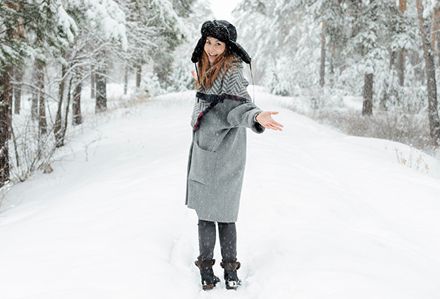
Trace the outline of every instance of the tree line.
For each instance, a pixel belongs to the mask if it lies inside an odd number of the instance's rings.
[[[135,86],[140,89],[142,77],[147,71],[142,69],[148,64],[163,88],[176,83],[173,71],[174,51],[191,37],[197,25],[191,20],[198,9],[206,9],[206,5],[196,5],[196,0],[105,0],[101,1],[87,0],[1,0],[0,5],[0,188],[10,181],[12,168],[16,179],[25,180],[35,169],[46,166],[55,149],[65,145],[66,130],[83,122],[81,95],[85,86],[90,86],[90,98],[95,100],[95,113],[100,113],[107,110],[107,86],[110,69],[122,66],[124,92],[127,93],[129,76],[135,77]],[[29,93],[30,108],[26,110],[21,109],[27,102],[23,101]],[[47,114],[50,110],[48,106],[55,107],[55,118]]]
[[[272,92],[283,95],[309,95],[317,104],[318,109],[340,104],[332,100],[337,95],[361,95],[363,99],[361,114],[365,120],[372,116],[374,111],[380,114],[419,115],[423,112],[429,127],[430,144],[436,147],[440,144],[440,123],[438,114],[436,65],[440,65],[440,1],[436,0],[287,0],[272,1],[266,0],[243,0],[234,12],[236,16],[240,16],[239,26],[244,32],[243,43],[253,52],[259,73],[255,76],[259,82],[270,87]]]

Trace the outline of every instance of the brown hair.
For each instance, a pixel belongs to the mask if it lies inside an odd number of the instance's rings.
[[[205,51],[203,51],[201,59],[198,63],[197,68],[200,82],[196,82],[196,88],[198,89],[201,87],[208,89],[212,87],[213,83],[219,75],[220,71],[224,71],[228,70],[237,59],[235,55],[226,47],[225,51],[217,58],[214,64],[210,66],[208,57]]]

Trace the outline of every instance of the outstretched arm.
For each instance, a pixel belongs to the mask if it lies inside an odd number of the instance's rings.
[[[246,127],[251,129],[256,133],[263,133],[265,129],[261,124],[254,120],[257,114],[263,111],[251,102],[247,103],[243,103],[230,110],[227,116],[227,120],[230,125],[234,127]]]
[[[263,133],[265,128],[281,131],[283,127],[282,124],[274,120],[271,116],[279,113],[280,112],[268,111],[263,111],[259,108],[253,103],[246,103],[239,105],[233,109],[228,113],[227,120],[232,126],[241,126],[246,127],[251,129],[257,133]]]
[[[248,83],[243,74],[243,68],[242,63],[238,63],[229,69],[226,77],[225,84],[226,93],[239,96],[248,100],[249,101],[241,104],[234,108],[228,113],[227,120],[232,126],[242,126],[250,128],[257,133],[262,133],[267,128],[275,130],[282,130],[283,125],[275,121],[271,116],[273,114],[278,114],[278,112],[267,111],[263,111],[252,102],[247,90]]]

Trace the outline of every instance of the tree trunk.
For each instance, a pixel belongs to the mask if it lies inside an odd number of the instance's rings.
[[[372,115],[373,101],[373,86],[374,74],[366,74],[364,75],[364,79],[363,98],[364,98],[363,102],[362,115]]]
[[[329,74],[328,79],[329,77],[329,83],[332,88],[334,87],[335,77],[335,64],[337,57],[337,45],[335,41],[334,41],[330,43],[329,47],[330,51],[329,59]]]
[[[9,158],[9,149],[8,142],[10,135],[10,111],[9,107],[11,103],[12,97],[11,75],[12,71],[12,67],[7,65],[4,69],[3,73],[0,74],[0,188],[4,186],[9,180],[10,173]]]
[[[60,147],[63,145],[62,134],[62,105],[64,97],[65,85],[66,66],[62,64],[61,81],[59,87],[59,91],[58,104],[55,123],[54,128],[54,133],[56,141],[56,147]]]
[[[407,7],[407,0],[399,0],[399,8],[401,12],[402,12],[406,11]]]
[[[71,76],[69,82],[67,93],[67,101],[66,105],[64,125],[62,130],[61,139],[61,144],[64,144],[64,141],[67,130],[68,119],[70,103],[71,99],[71,90],[73,78],[73,76]]]
[[[398,52],[398,78],[399,84],[400,86],[404,86],[405,78],[405,60],[406,62],[405,55],[405,49],[400,49]]]
[[[439,58],[439,66],[440,64],[440,7],[435,7],[433,10],[431,36],[432,42],[431,44],[436,53]]]
[[[140,87],[141,79],[142,69],[142,65],[139,63],[136,67],[136,88],[139,89]]]
[[[325,27],[325,23],[323,22],[321,22],[321,32],[320,36],[321,48],[320,69],[320,86],[323,87],[324,87],[325,83],[325,73],[326,53],[326,44]]]
[[[437,32],[436,47],[437,47],[438,63],[440,66],[440,32]]]
[[[72,124],[74,125],[78,125],[82,123],[81,104],[82,79],[82,71],[80,66],[76,71],[75,77],[75,87],[73,92],[72,113]]]
[[[124,95],[128,94],[127,93],[128,87],[128,64],[126,64],[125,67],[124,82]]]
[[[428,115],[430,130],[430,135],[432,139],[435,146],[438,146],[440,141],[440,122],[438,113],[437,102],[437,92],[435,71],[434,58],[432,52],[432,46],[429,39],[428,35],[425,29],[425,25],[423,15],[424,8],[421,0],[416,0],[417,14],[418,15],[419,31],[422,39],[423,49],[425,64],[425,69],[427,82],[428,102]]]
[[[38,90],[36,86],[32,88],[31,109],[31,116],[32,120],[37,120],[38,118]],[[36,82],[38,77],[37,63],[35,62],[33,67],[32,82]]]
[[[96,102],[95,113],[103,112],[107,109],[107,105],[106,84],[106,79],[105,72],[104,68],[100,68],[95,74],[96,78]]]
[[[389,97],[389,88],[391,79],[391,77],[384,78],[383,83],[384,89],[383,87],[382,93],[380,97],[378,108],[383,111],[387,111],[387,101]],[[389,70],[391,72],[393,68],[395,60],[396,55],[396,51],[394,51],[390,50]]]
[[[14,71],[14,78],[16,82],[17,83],[13,86],[14,102],[14,114],[20,114],[21,106],[22,85],[23,78],[24,74],[24,71],[22,67],[16,66],[15,70]]]
[[[405,49],[399,49],[398,54],[397,70],[398,74],[399,84],[400,86],[404,86],[405,78],[405,66],[406,56]],[[399,10],[402,15],[405,13],[407,6],[406,0],[399,0]]]
[[[38,109],[39,131],[42,135],[47,133],[47,125],[45,103],[46,105],[45,94],[44,69],[44,63],[40,61],[37,61],[37,78],[38,98],[38,102],[39,106]]]
[[[13,89],[12,80],[14,71],[14,67],[12,66],[7,70],[9,78],[8,89],[9,89],[8,92],[9,97],[8,102],[8,106],[7,104],[8,110],[7,108],[8,115],[7,119],[8,123],[9,133],[8,131],[8,136],[9,140],[11,137],[11,133],[10,129],[12,128],[12,114],[13,94]]]
[[[91,98],[95,98],[96,96],[96,84],[95,71],[93,65],[91,68]]]

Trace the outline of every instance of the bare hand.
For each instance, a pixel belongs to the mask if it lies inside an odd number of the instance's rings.
[[[191,74],[192,72],[192,76],[197,82],[198,80],[198,79],[196,71],[192,70]]]
[[[272,119],[271,115],[274,115],[279,113],[280,112],[268,111],[263,111],[257,116],[256,120],[265,128],[271,129],[273,130],[277,130],[281,131],[283,126],[281,123],[279,123],[273,119]]]

